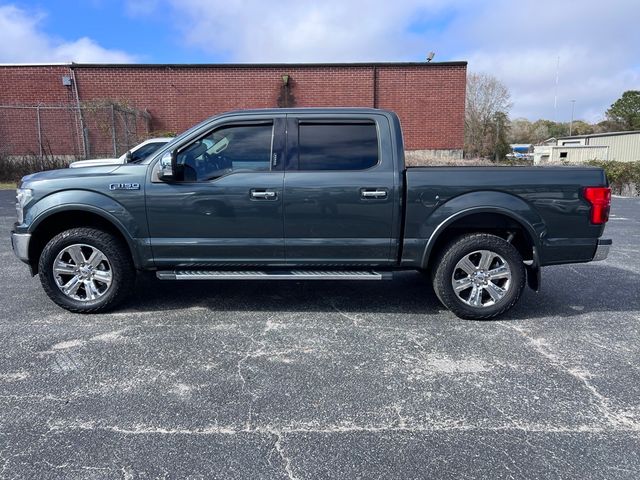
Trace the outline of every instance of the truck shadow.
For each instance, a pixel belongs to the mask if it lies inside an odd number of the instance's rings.
[[[433,315],[445,311],[434,294],[428,277],[417,272],[402,272],[396,274],[393,281],[342,281],[160,281],[149,275],[142,276],[137,285],[135,295],[123,307],[128,310],[149,311],[186,310],[195,307],[216,311],[313,312],[317,313],[337,311],[347,315],[360,313]],[[499,320],[505,321],[550,317],[571,317],[593,312],[640,311],[640,275],[605,263],[548,267],[543,270],[542,290],[537,294],[526,288],[520,303]],[[453,319],[453,314],[446,312]]]

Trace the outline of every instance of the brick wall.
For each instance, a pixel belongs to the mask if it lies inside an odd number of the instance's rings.
[[[71,75],[68,66],[0,66],[0,107],[0,144],[0,154],[20,154],[40,153],[40,140],[44,147],[51,146],[51,153],[78,155],[79,142],[76,115],[67,108],[56,110],[48,108],[53,106],[64,107],[75,104],[73,90],[62,86],[62,75]],[[42,104],[43,108],[39,112],[33,108],[3,108],[8,106],[31,107]],[[38,112],[40,119],[40,128],[38,128]]]
[[[466,67],[464,62],[446,63],[393,63],[371,64],[281,65],[118,65],[0,66],[0,105],[75,105],[75,88],[62,85],[62,76],[74,73],[81,102],[114,100],[151,113],[151,130],[179,132],[210,116],[227,110],[284,106],[310,107],[315,106],[376,106],[397,112],[403,125],[406,148],[410,150],[461,150],[463,146],[464,106]],[[0,108],[0,152],[9,150],[12,154],[36,153],[38,144],[36,120],[34,111]],[[41,110],[41,130],[46,130],[47,141],[54,154],[78,154],[83,139],[78,138],[77,115],[67,112],[56,121],[49,118],[44,119]],[[112,144],[108,139],[100,138],[101,132],[94,126],[90,128],[91,154],[108,154]],[[282,75],[289,75],[289,97],[283,89]]]

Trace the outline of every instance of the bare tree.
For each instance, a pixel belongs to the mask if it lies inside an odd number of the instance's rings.
[[[508,116],[508,111],[511,106],[510,99],[510,94],[506,86],[496,78],[487,74],[471,74],[467,78],[467,86],[465,120],[465,152],[468,157],[488,157],[494,155],[496,151],[504,150],[504,145],[498,145],[500,137],[505,138],[504,132],[497,136],[496,131],[498,127],[496,119]]]
[[[518,143],[522,144],[531,143],[534,135],[533,134],[534,128],[532,123],[527,119],[523,118],[519,118],[510,122],[510,131],[509,140],[513,143]]]

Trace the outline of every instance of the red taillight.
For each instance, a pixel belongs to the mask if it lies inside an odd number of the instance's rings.
[[[607,187],[586,187],[584,190],[584,197],[591,205],[590,219],[592,224],[603,224],[608,221],[611,201],[611,190]]]

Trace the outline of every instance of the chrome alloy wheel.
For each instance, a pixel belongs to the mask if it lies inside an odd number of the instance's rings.
[[[94,247],[86,244],[73,244],[60,251],[53,264],[53,273],[56,284],[61,291],[68,297],[78,301],[86,302],[95,300],[103,296],[109,289],[112,283],[113,277],[111,266],[107,258],[101,251]]]
[[[508,264],[503,257],[494,252],[487,250],[477,250],[466,255],[457,263],[453,271],[451,282],[454,292],[459,299],[466,304],[473,307],[487,307],[495,305],[506,295],[511,285],[512,274]]]

